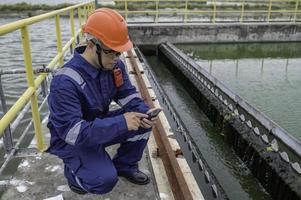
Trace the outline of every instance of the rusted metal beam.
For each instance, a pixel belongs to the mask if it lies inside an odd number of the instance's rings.
[[[156,124],[153,128],[153,133],[160,152],[160,156],[162,159],[170,185],[171,185],[172,191],[176,200],[193,200],[192,195],[185,180],[178,163],[174,152],[168,140],[168,137],[162,124],[159,119]],[[141,73],[139,69],[135,58],[132,52],[128,50],[127,54],[128,53],[132,67],[135,72],[135,78],[137,82],[141,95],[144,100],[150,107],[155,107],[151,97],[147,90],[147,88],[143,80]]]

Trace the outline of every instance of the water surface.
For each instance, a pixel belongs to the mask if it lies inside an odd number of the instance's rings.
[[[156,56],[148,56],[147,59],[155,73],[157,79],[171,101],[173,106],[180,117],[197,147],[215,175],[218,181],[222,186],[229,199],[254,199],[259,200],[270,199],[269,195],[264,190],[257,180],[246,166],[235,154],[218,131],[186,91],[186,88],[178,81],[161,61]],[[187,149],[187,143],[184,143],[183,136],[176,134],[179,143],[199,185],[202,192],[207,199],[213,199],[210,188],[207,188],[207,185],[204,181],[204,174],[199,171],[197,164],[192,162],[191,154]],[[176,127],[171,124],[174,132],[176,132]],[[167,107],[165,109],[167,116],[168,114]]]
[[[187,45],[179,45],[178,47],[196,60],[200,66],[204,68],[241,96],[247,101],[265,114],[275,122],[291,134],[300,140],[301,138],[301,43],[255,43],[251,44],[209,44]]]

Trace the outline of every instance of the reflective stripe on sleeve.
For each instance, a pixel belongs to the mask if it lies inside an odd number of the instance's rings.
[[[124,106],[125,105],[135,98],[140,98],[140,95],[137,93],[133,93],[135,94],[132,94],[124,98],[120,99],[118,99],[118,103],[120,106]]]
[[[60,75],[65,75],[69,77],[79,84],[83,90],[86,84],[84,80],[80,74],[75,70],[71,68],[67,67],[64,68],[63,68],[59,70],[55,73],[55,76]]]
[[[66,136],[65,141],[69,144],[74,145],[78,136],[80,132],[81,125],[84,121],[85,120],[80,120],[82,121],[77,122],[68,132]]]
[[[133,142],[144,139],[145,140],[147,140],[149,137],[151,133],[151,131],[147,132],[143,134],[136,135],[133,137],[126,140],[126,141]]]

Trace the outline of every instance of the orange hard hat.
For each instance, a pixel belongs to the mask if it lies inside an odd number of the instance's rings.
[[[130,41],[128,33],[127,24],[125,20],[119,13],[114,10],[106,8],[101,8],[94,11],[88,18],[86,24],[82,28],[83,32],[90,34],[102,42],[106,46],[113,50],[120,52],[126,51],[130,50],[133,46],[132,42]]]

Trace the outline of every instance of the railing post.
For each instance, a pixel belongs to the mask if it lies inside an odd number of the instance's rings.
[[[188,0],[185,0],[185,9],[184,13],[185,11],[184,16],[184,23],[188,22],[187,21],[187,15],[188,9],[187,11],[188,7]]]
[[[289,58],[287,58],[286,62],[285,71],[286,75],[287,75],[289,63]]]
[[[57,46],[57,50],[59,54],[60,52],[61,56],[59,60],[60,67],[61,66],[62,66],[64,62],[63,57],[62,42],[61,34],[60,25],[60,16],[58,15],[57,14],[55,18],[56,22],[56,30]]]
[[[127,4],[127,0],[125,0],[125,20],[127,21],[128,10],[127,6],[129,6]]]
[[[87,10],[87,6],[85,4],[84,9],[84,21],[87,21],[87,15],[88,17]]]
[[[7,155],[12,150],[13,146],[13,144],[11,132],[10,125],[4,130],[3,141],[4,145]],[[0,95],[2,108],[3,112],[3,116],[6,112],[7,114],[7,107],[4,93],[2,83],[2,77],[0,73]]]
[[[92,9],[92,5],[88,5],[88,17],[91,13]]]
[[[32,66],[32,62],[30,44],[28,29],[26,25],[25,27],[21,28],[22,42],[23,49],[24,61],[26,72],[26,76],[28,84],[28,86],[36,89],[35,83],[34,82],[34,78]],[[37,146],[40,151],[43,151],[45,148],[45,146],[42,134],[41,127],[41,122],[38,108],[38,104],[36,92],[35,91],[31,97],[31,106],[33,119],[35,132],[35,137],[37,142]]]
[[[240,23],[243,23],[244,17],[244,12],[245,0],[243,0],[242,3],[241,8],[241,12]]]
[[[296,0],[296,3],[294,17],[294,22],[296,22],[298,10],[299,2],[299,0]]]
[[[271,12],[272,4],[272,0],[270,0],[269,3],[268,17],[268,22],[270,22]]]
[[[78,19],[79,29],[81,29],[82,25],[82,18],[81,7],[78,7],[78,12],[77,10],[78,15]],[[82,43],[83,41],[82,30],[79,34],[79,43]]]
[[[213,13],[213,17],[212,22],[215,23],[216,17],[216,0],[214,0],[214,4],[213,7],[214,5],[213,10],[214,8]]]
[[[236,62],[236,66],[235,77],[237,78],[238,77],[239,63],[239,59],[237,59]]]
[[[159,9],[159,0],[156,0],[156,10],[155,23],[158,23],[158,19]]]
[[[261,64],[261,76],[263,74],[264,64],[264,59],[263,57]]]
[[[70,22],[71,30],[72,38],[74,39],[72,43],[72,49],[75,49],[75,39],[76,41],[75,35],[74,20],[74,11],[72,8],[70,11]]]
[[[41,86],[42,92],[44,99],[46,97],[48,93],[47,88],[48,88],[47,85],[47,77],[44,77],[46,78],[42,81]],[[43,66],[43,70],[45,71],[46,70],[46,66],[44,64]]]

